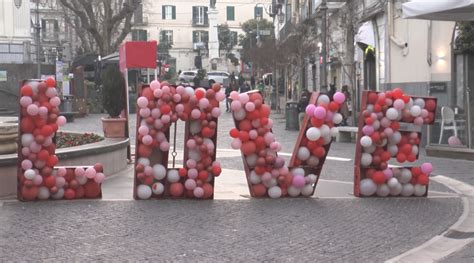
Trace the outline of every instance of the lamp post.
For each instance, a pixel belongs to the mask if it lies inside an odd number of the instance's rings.
[[[35,38],[36,50],[37,70],[37,78],[40,79],[41,77],[41,70],[40,51],[41,47],[40,38],[40,30],[39,11],[39,0],[36,0],[36,7],[35,12],[36,10],[35,25],[35,34],[36,32]]]
[[[320,74],[320,83],[321,85],[320,90],[323,94],[328,92],[327,85],[327,11],[328,9],[327,4],[327,0],[322,0],[320,8],[322,15],[322,49],[321,54],[322,58],[322,62]]]

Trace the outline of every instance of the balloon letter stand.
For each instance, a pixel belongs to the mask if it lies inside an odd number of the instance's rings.
[[[219,84],[214,84],[212,88],[208,89],[177,86],[172,86],[165,82],[152,81],[149,86],[143,86],[138,97],[136,152],[135,179],[134,184],[134,199],[164,198],[187,198],[212,199],[214,191],[214,178],[221,173],[221,165],[215,161],[216,155],[217,119],[220,115],[219,102],[225,99],[225,95]],[[173,165],[170,169],[168,166],[168,158],[171,138],[175,148],[176,144],[177,120],[185,121],[184,136],[184,150],[183,167],[179,168],[175,167],[176,150],[172,151]],[[170,128],[174,123],[174,132],[170,135]]]
[[[397,163],[414,162],[418,159],[421,137],[421,128],[423,124],[432,124],[435,118],[436,104],[436,99],[432,97],[412,97],[404,94],[402,89],[398,88],[390,91],[382,92],[364,91],[362,97],[362,111],[359,118],[359,125],[354,170],[354,195],[359,197],[378,196],[382,197],[389,196],[427,196],[429,179],[433,166],[429,163],[425,163],[420,166],[410,167],[394,166],[389,168],[388,163],[392,157],[397,159]]]
[[[101,198],[101,184],[104,179],[103,168],[101,164],[87,167],[55,167],[59,160],[55,153],[55,136],[58,126],[66,123],[65,117],[59,115],[60,100],[54,79],[50,78],[44,81],[38,80],[24,81],[20,89],[20,114],[18,156],[18,200],[25,201],[57,199]]]
[[[338,92],[334,96],[334,102],[326,95],[313,92],[306,108],[306,113],[291,159],[289,166],[285,165],[285,160],[277,154],[282,148],[280,143],[276,141],[272,131],[273,121],[269,118],[270,112],[270,107],[264,103],[262,96],[257,90],[241,94],[233,92],[229,95],[232,100],[231,107],[236,128],[231,130],[230,134],[233,139],[231,144],[232,148],[241,150],[245,170],[251,197],[268,197],[273,198],[307,196],[313,195],[317,183],[333,137],[337,135],[338,129],[333,125],[342,122],[342,115],[336,112],[344,101],[344,95]]]

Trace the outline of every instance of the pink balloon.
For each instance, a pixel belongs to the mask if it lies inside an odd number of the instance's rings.
[[[196,181],[192,179],[187,179],[185,182],[185,188],[188,190],[194,190],[196,187]]]
[[[242,108],[242,106],[241,102],[237,100],[233,100],[231,104],[231,109],[232,111],[236,111]]]
[[[239,98],[238,100],[242,103],[240,104],[244,104],[248,102],[249,100],[249,95],[245,93],[241,93],[243,94],[239,94]]]
[[[309,104],[306,108],[305,111],[307,115],[312,116],[313,116],[314,112],[316,108],[317,107],[313,104]]]
[[[21,164],[22,169],[25,170],[31,169],[33,167],[33,163],[29,160],[26,160],[26,159],[22,161]]]
[[[61,188],[63,188],[65,185],[66,181],[64,177],[56,177],[56,187]]]
[[[255,110],[255,104],[251,102],[247,102],[245,105],[245,107],[246,111],[251,112]]]
[[[202,198],[204,195],[204,189],[201,187],[196,187],[193,191],[194,196],[197,198]]]
[[[186,144],[187,147],[191,149],[195,148],[196,146],[196,141],[193,139],[189,139]]]
[[[432,172],[433,168],[431,163],[423,163],[420,168],[421,168],[421,170],[424,174],[428,174],[428,175]]]
[[[62,177],[64,177],[67,173],[67,169],[63,167],[59,167],[61,168],[58,168],[57,172],[57,176]]]
[[[166,114],[164,115],[162,115],[161,118],[162,123],[165,124],[169,123],[171,120],[171,119],[170,115]]]
[[[97,173],[95,177],[94,176],[94,181],[99,184],[101,184],[105,179],[105,175],[102,173]]]
[[[160,130],[164,126],[162,121],[160,120],[162,119],[156,119],[154,123],[154,128],[157,128],[155,129]]]
[[[341,104],[345,101],[345,95],[341,92],[337,92],[333,95],[333,99],[336,103]]]
[[[218,101],[223,101],[225,98],[225,93],[222,91],[218,91],[220,92],[217,92],[215,96]]]
[[[326,112],[325,121],[329,121],[331,122],[333,121],[334,113],[330,111],[328,111]]]
[[[39,110],[38,106],[34,104],[30,104],[27,108],[27,113],[32,116],[34,116],[38,115],[39,111]]]
[[[97,172],[96,171],[93,167],[88,167],[85,171],[84,175],[89,179],[93,179],[95,176]]]
[[[176,91],[177,93],[182,95],[183,93],[184,95],[185,89],[181,84],[180,86],[178,86],[176,87]]]
[[[383,171],[383,172],[387,181],[389,179],[392,178],[393,174],[393,173],[392,169],[388,168],[384,170]]]
[[[292,185],[297,188],[303,188],[305,185],[305,180],[304,176],[298,175],[296,176],[294,176],[292,181]]]
[[[43,181],[43,177],[40,175],[38,174],[37,173],[33,179],[33,184],[37,186],[41,185]]]
[[[180,113],[184,112],[184,105],[182,104],[177,104],[175,107],[175,111],[178,113]]]
[[[458,137],[454,136],[450,136],[448,139],[448,144],[452,146],[458,146],[462,145],[462,143],[460,139]]]
[[[153,92],[154,97],[157,98],[161,98],[161,97],[163,93],[163,91],[159,89],[155,89]]]
[[[144,145],[151,145],[153,142],[153,138],[149,135],[145,135],[144,137],[143,135],[142,141]]]
[[[234,149],[236,149],[236,150],[241,148],[242,144],[241,140],[237,138],[234,138],[231,143],[231,147]]]
[[[55,96],[56,97],[51,98],[49,102],[50,102],[50,104],[54,107],[56,107],[60,105],[61,101],[59,97]]]
[[[186,167],[191,168],[189,169],[195,168],[197,164],[195,160],[191,159],[188,159],[186,162]]]
[[[168,142],[164,141],[165,142],[161,142],[159,147],[161,151],[165,151],[163,152],[169,151],[170,146]]]
[[[53,87],[49,88],[48,88],[45,93],[47,97],[51,98],[55,96],[57,96],[58,93],[56,88],[51,88]]]
[[[373,126],[367,125],[365,125],[362,130],[362,131],[364,135],[369,135],[369,137],[372,133],[373,135],[374,130]]]
[[[191,112],[191,117],[194,119],[199,119],[201,115],[201,111],[197,109],[193,109]]]
[[[149,133],[149,128],[147,126],[143,125],[139,127],[138,132],[139,134],[145,136],[143,135],[148,135]]]
[[[202,110],[206,109],[210,104],[208,99],[204,98],[203,98],[199,100],[198,104],[201,109]]]
[[[137,100],[137,105],[141,108],[146,108],[148,105],[148,100],[147,98],[142,96],[141,98],[140,96]]]
[[[29,147],[23,147],[22,150],[22,154],[23,156],[27,156],[30,155],[31,152]]]
[[[181,101],[181,95],[179,94],[174,94],[173,96],[173,100],[176,104],[177,103]]]
[[[394,108],[398,110],[400,110],[404,108],[405,104],[403,100],[401,99],[396,99],[393,103]]]
[[[193,179],[197,178],[198,174],[198,171],[194,168],[192,168],[188,170],[188,177],[192,179]]]
[[[153,168],[150,166],[145,166],[144,171],[145,175],[150,176],[154,175],[153,174]]]
[[[258,137],[258,132],[254,129],[249,131],[249,135],[250,139],[254,140],[255,139]]]
[[[326,117],[326,112],[325,108],[324,108],[320,106],[317,106],[315,110],[313,115],[318,119],[324,119],[325,115]]]
[[[139,113],[142,118],[146,118],[150,116],[151,112],[149,108],[144,108],[140,109]]]
[[[163,89],[162,90],[164,94],[167,94],[171,92],[169,91],[171,91],[169,86],[165,86],[161,88]]]
[[[419,126],[423,125],[424,121],[422,117],[417,117],[414,119],[414,123]]]
[[[264,136],[265,143],[268,145],[269,145],[273,142],[275,141],[275,137],[274,136],[271,132],[267,132]]]
[[[59,116],[56,122],[58,126],[63,126],[67,123],[67,119],[63,116]]]
[[[21,106],[26,107],[27,107],[32,104],[32,98],[28,96],[22,96],[20,100],[20,102]]]
[[[162,142],[167,140],[165,134],[163,132],[159,132],[156,136],[157,141],[161,143]]]
[[[36,153],[38,153],[41,149],[42,148],[40,144],[39,146],[36,142],[33,141],[30,145],[30,148],[31,152]]]
[[[221,110],[218,108],[213,108],[211,112],[212,117],[217,118],[221,115]]]
[[[272,178],[271,173],[266,172],[261,176],[261,180],[265,182],[267,182],[271,180]]]
[[[153,80],[152,82],[151,80],[150,87],[152,90],[160,89],[161,85],[159,81],[155,80]]]
[[[235,91],[232,91],[230,94],[230,98],[235,101],[239,99],[239,93]]]

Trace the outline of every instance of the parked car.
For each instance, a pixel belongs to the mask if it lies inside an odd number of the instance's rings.
[[[228,79],[229,79],[230,74],[226,72],[220,71],[213,71],[207,73],[207,77],[209,81],[209,83],[215,83],[217,82],[222,84],[226,84]]]
[[[193,70],[191,71],[182,71],[179,76],[179,81],[184,82],[192,82],[195,77],[197,74],[197,70]]]

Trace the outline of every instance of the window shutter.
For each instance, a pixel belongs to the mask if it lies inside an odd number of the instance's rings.
[[[139,40],[142,41],[147,41],[147,30],[140,30],[139,33],[140,33],[140,37]]]
[[[193,24],[196,24],[198,20],[197,18],[198,16],[198,7],[194,6],[192,8]]]
[[[175,20],[176,18],[176,6],[172,6],[172,19]]]
[[[43,37],[45,37],[46,31],[46,21],[45,19],[41,19],[41,29]]]
[[[207,31],[202,31],[202,41],[206,43],[210,42],[209,41],[209,32]]]
[[[193,31],[192,35],[193,33],[193,43],[196,43],[200,41],[198,39],[199,35],[198,31]]]
[[[163,31],[160,31],[160,38],[159,39],[160,43],[163,43],[165,40],[165,36],[164,38],[165,34],[164,35],[165,31],[161,30]]]
[[[230,21],[234,21],[235,19],[235,10],[233,6],[227,6],[227,20]]]
[[[165,7],[167,6],[163,5],[162,8],[162,18],[164,21],[166,17],[165,13],[166,9],[165,11],[166,8]]]
[[[173,31],[172,30],[168,31],[170,32],[170,34],[169,41],[168,39],[170,45],[173,44]]]
[[[204,25],[208,25],[208,16],[207,11],[208,13],[208,7],[204,7]]]

